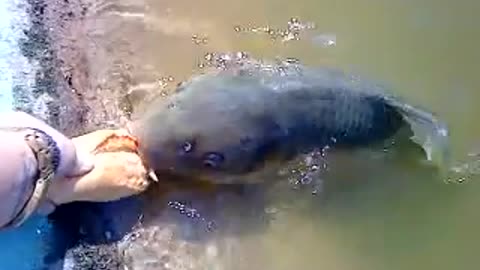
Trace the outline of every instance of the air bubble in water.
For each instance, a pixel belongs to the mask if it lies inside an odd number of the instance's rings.
[[[208,37],[204,36],[200,36],[200,35],[195,34],[193,35],[192,36],[192,42],[193,40],[194,44],[199,45],[204,45],[208,43]]]
[[[336,46],[337,42],[336,36],[335,34],[323,33],[325,34],[316,35],[316,36],[312,38],[312,42],[316,45],[318,45],[325,48],[327,47],[331,47]]]
[[[304,31],[309,30],[316,28],[314,23],[310,22],[302,22],[297,18],[291,18],[287,23],[286,29],[276,29],[270,26],[249,27],[235,26],[234,28],[235,32],[248,32],[261,34],[265,34],[273,40],[280,40],[283,42],[294,40],[299,40],[301,35]]]
[[[214,222],[212,221],[208,221],[204,218],[202,216],[197,210],[189,206],[182,202],[176,201],[169,201],[167,204],[169,207],[179,212],[180,214],[185,216],[190,219],[195,221],[199,221],[204,224],[205,224],[206,229],[208,232],[212,232],[216,227]]]

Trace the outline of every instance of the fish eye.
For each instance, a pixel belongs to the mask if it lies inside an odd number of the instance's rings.
[[[187,153],[189,153],[193,151],[194,149],[194,145],[195,145],[194,141],[186,141],[182,143],[180,147],[180,151],[182,154]]]
[[[203,164],[205,167],[215,169],[219,167],[224,161],[224,157],[222,154],[214,152],[210,152],[206,154],[205,153],[203,160]]]

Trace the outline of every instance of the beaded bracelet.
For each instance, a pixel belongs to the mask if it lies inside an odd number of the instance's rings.
[[[8,127],[6,128],[0,128],[2,130],[12,131],[22,133],[27,144],[31,149],[34,154],[37,161],[37,172],[34,178],[34,188],[30,197],[19,212],[17,214],[11,221],[2,227],[3,228],[18,227],[26,221],[39,207],[43,201],[47,193],[49,187],[59,166],[61,157],[61,152],[58,146],[51,136],[39,129],[35,128],[26,127],[12,128]]]

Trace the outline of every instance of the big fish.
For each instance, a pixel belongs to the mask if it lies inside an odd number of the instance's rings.
[[[412,140],[424,149],[428,160],[438,164],[448,159],[448,126],[426,110],[410,105],[385,91],[383,87],[367,80],[335,69],[320,67],[309,67],[298,64],[248,65],[198,75],[179,85],[174,94],[154,101],[140,118],[130,126],[130,131],[138,138],[142,155],[156,173],[183,178],[206,180],[217,184],[231,184],[260,181],[256,173],[273,164],[281,165],[300,154],[328,146],[332,149],[355,149],[369,146],[386,140],[405,127],[411,129]]]

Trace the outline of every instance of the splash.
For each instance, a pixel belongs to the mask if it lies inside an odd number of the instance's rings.
[[[188,205],[184,202],[176,201],[169,201],[167,205],[172,209],[176,210],[177,211],[181,214],[194,221],[198,221],[204,224],[205,224],[206,230],[208,232],[212,232],[216,229],[216,225],[214,221],[210,221],[206,219],[200,214],[198,210]]]
[[[337,44],[337,38],[335,34],[331,33],[323,33],[325,34],[320,34],[313,37],[312,40],[313,43],[320,46],[324,48],[336,46]]]
[[[480,175],[480,154],[476,153],[471,153],[467,155],[467,159],[461,162],[458,162],[450,167],[447,176],[445,177],[445,181],[450,184],[463,184],[475,178],[479,179]]]
[[[318,195],[323,191],[324,181],[322,174],[328,171],[327,153],[330,148],[329,146],[319,149],[318,149],[311,152],[300,157],[299,162],[293,162],[279,172],[279,174],[287,177],[289,183],[295,191],[307,188],[310,189],[312,195]]]
[[[193,35],[192,36],[192,42],[196,45],[206,45],[208,43],[209,39],[206,35],[201,35],[195,34]]]
[[[261,34],[266,35],[273,40],[280,40],[281,42],[296,41],[300,40],[301,35],[305,32],[311,30],[316,29],[316,25],[312,22],[302,22],[297,18],[291,18],[287,23],[286,28],[274,28],[270,26],[260,26],[246,27],[238,25],[234,27],[235,32],[242,33],[248,33]]]
[[[231,68],[237,66],[241,65],[245,60],[250,59],[249,53],[238,51],[240,52],[227,52],[223,53],[215,52],[207,52],[204,56],[202,61],[198,64],[198,68],[202,69],[205,68],[213,68],[223,70]]]

